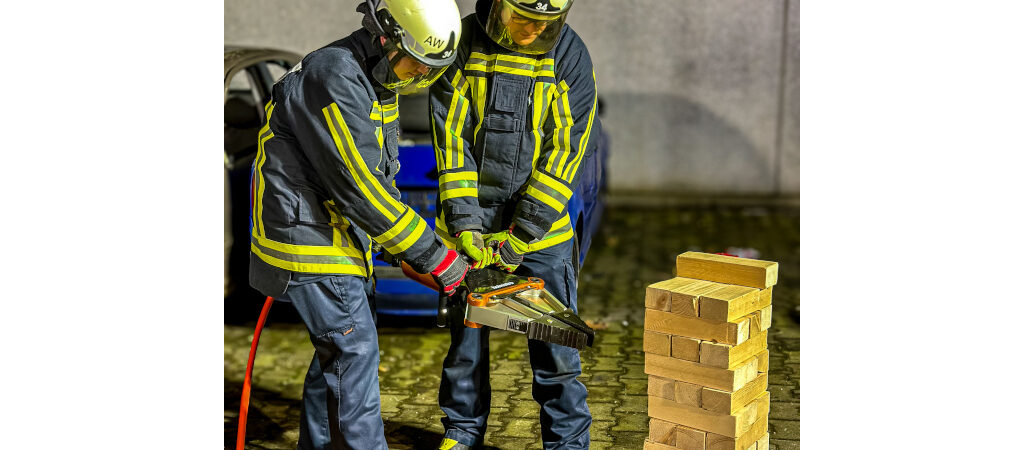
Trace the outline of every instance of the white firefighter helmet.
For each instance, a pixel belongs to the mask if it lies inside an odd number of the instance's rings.
[[[427,87],[436,80],[455,59],[456,49],[461,33],[461,22],[460,13],[454,0],[382,0],[368,0],[357,9],[365,14],[364,25],[371,33],[387,38],[383,48],[393,70],[403,57],[409,57],[428,68],[409,78],[389,81],[385,86],[400,93],[407,93]],[[368,14],[372,10],[376,14]]]
[[[500,45],[510,50],[528,54],[542,54],[548,52],[555,44],[574,0],[493,0],[484,28],[490,38]]]

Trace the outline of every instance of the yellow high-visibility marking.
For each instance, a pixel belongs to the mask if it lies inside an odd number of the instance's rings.
[[[559,85],[562,89],[561,99],[563,107],[560,111],[564,114],[563,119],[565,126],[562,137],[563,141],[562,150],[557,168],[553,173],[557,176],[564,178],[564,167],[568,156],[572,150],[570,139],[571,133],[571,129],[574,124],[569,102],[569,89],[564,80]],[[558,137],[556,132],[556,138]]]
[[[556,90],[555,93],[555,97],[552,101],[551,107],[555,125],[552,138],[553,149],[548,159],[545,170],[549,172],[558,175],[553,169],[554,163],[561,149],[561,142],[558,138],[558,133],[565,128],[564,121],[565,117],[560,108],[559,98],[560,92]]]
[[[540,171],[533,171],[533,178],[539,182],[563,195],[567,199],[572,197],[572,191],[561,182]]]
[[[290,244],[274,241],[261,236],[256,236],[256,243],[264,247],[284,253],[297,255],[316,256],[347,256],[360,258],[362,255],[360,251],[353,247],[340,247],[335,245],[327,246],[304,245]]]
[[[439,181],[442,184],[453,181],[469,180],[476,181],[478,180],[478,175],[476,172],[468,171],[464,171],[462,172],[449,172],[444,174],[440,176]]]
[[[332,103],[322,110],[327,121],[328,126],[336,146],[346,165],[364,196],[369,199],[379,212],[393,222],[405,208],[394,200],[384,189],[376,178],[370,172],[357,150],[350,132],[344,120],[336,103]],[[343,143],[330,117],[332,113],[345,138]],[[374,194],[370,188],[374,189],[392,209],[385,207]]]
[[[588,145],[594,117],[597,110],[597,97],[595,93],[594,97],[594,101],[588,118],[587,125],[578,145],[579,150],[577,155],[569,165],[568,176],[564,177],[570,184],[573,180],[581,162]],[[596,86],[596,76],[592,71],[592,76],[594,76],[595,84]]]
[[[259,184],[253,206],[256,210],[256,214],[254,214],[254,235],[264,235],[265,233],[262,220],[263,204],[262,198],[265,191],[265,181],[262,170],[263,166],[266,161],[266,155],[264,146],[266,142],[274,136],[273,132],[270,130],[269,123],[276,104],[269,101],[265,106],[266,118],[266,123],[260,132],[261,137],[265,133],[269,133],[265,138],[261,138],[259,142],[258,150],[256,171],[259,180]]]
[[[389,229],[373,239],[379,243],[382,243],[390,240],[399,235],[405,228],[416,216],[416,214],[410,210],[408,210],[399,221]]]
[[[533,186],[527,186],[526,193],[540,200],[544,203],[556,210],[560,212],[565,206],[546,193],[538,189]]]
[[[444,189],[440,194],[441,202],[451,198],[460,197],[474,197],[478,196],[478,188],[458,188],[456,189]]]
[[[295,272],[316,273],[333,273],[366,276],[366,270],[363,266],[350,264],[307,263],[282,260],[265,254],[260,249],[256,244],[251,244],[250,250],[266,263],[279,268]],[[356,256],[362,259],[362,254]]]
[[[393,247],[388,248],[388,251],[393,254],[397,254],[403,252],[413,245],[423,234],[426,227],[425,220],[418,220],[415,229],[404,239]],[[410,211],[410,216],[415,216],[415,213]]]

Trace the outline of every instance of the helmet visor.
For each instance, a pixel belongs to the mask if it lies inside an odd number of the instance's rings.
[[[390,66],[392,73],[388,77],[387,82],[383,83],[384,87],[399,94],[408,95],[426,89],[444,73],[448,66],[432,67],[424,64],[418,59],[401,49],[393,48],[388,53],[390,60]]]
[[[555,44],[565,21],[567,10],[559,14],[540,14],[517,5],[515,1],[505,0],[495,0],[490,12],[485,29],[490,38],[503,47],[510,50],[527,54],[542,54],[548,52]]]

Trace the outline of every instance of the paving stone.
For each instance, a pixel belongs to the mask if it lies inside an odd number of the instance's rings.
[[[797,450],[800,448],[798,440],[775,440],[770,442],[769,447],[776,450]]]
[[[592,443],[599,442],[609,443],[613,440],[610,431],[615,424],[617,422],[604,420],[594,420],[591,426],[590,435]]]
[[[799,421],[799,403],[795,402],[780,402],[772,401],[770,407],[770,415],[772,419],[790,420]]]
[[[610,428],[611,433],[621,432],[647,432],[649,429],[648,424],[649,418],[646,414],[646,398],[645,400],[642,411],[638,413],[631,413],[623,411],[615,414],[617,421],[615,425]]]
[[[770,417],[769,424],[769,428],[772,438],[799,440],[799,420],[783,420]]]

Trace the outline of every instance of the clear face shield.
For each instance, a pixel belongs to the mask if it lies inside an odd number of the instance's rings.
[[[392,40],[388,39],[383,46],[384,54],[387,58],[387,65],[389,69],[385,80],[378,79],[384,87],[401,95],[408,95],[426,89],[443,74],[454,59],[454,51],[449,59],[445,57],[448,61],[431,58],[431,64],[424,63],[422,58],[415,54],[407,51],[395,44]]]
[[[507,49],[526,54],[542,54],[548,52],[555,44],[565,21],[571,0],[560,12],[552,14],[543,14],[518,6],[515,2],[507,0],[494,0],[485,26],[485,30],[492,40]]]

